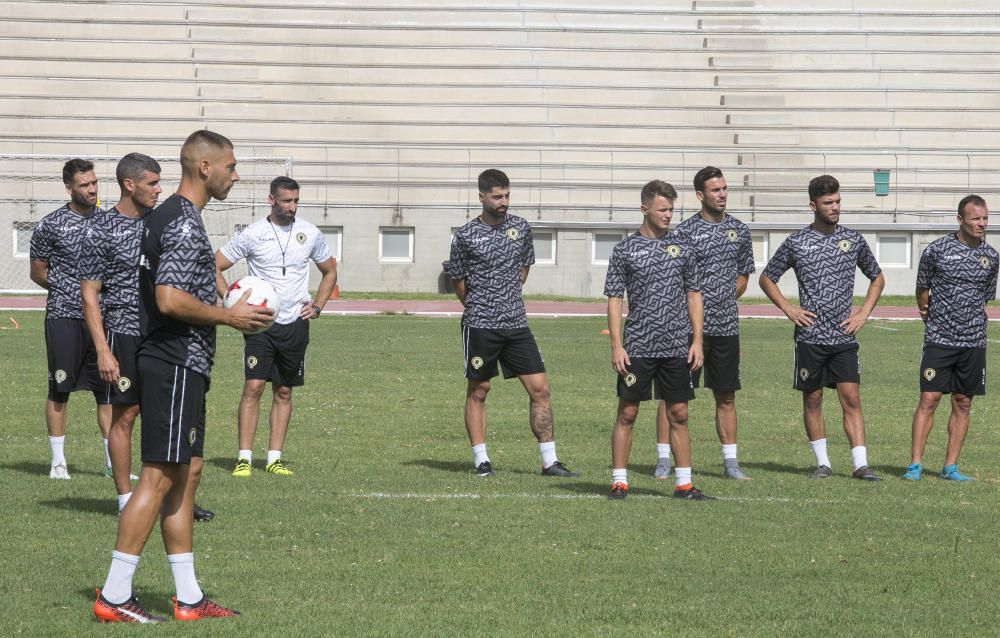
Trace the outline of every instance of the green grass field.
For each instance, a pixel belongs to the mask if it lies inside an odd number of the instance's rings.
[[[949,484],[934,477],[943,455],[946,408],[941,410],[925,456],[931,475],[914,485],[897,479],[906,464],[922,328],[914,322],[871,322],[862,333],[863,401],[867,419],[869,460],[887,479],[875,485],[849,480],[850,460],[836,399],[828,393],[825,407],[835,479],[811,482],[812,456],[803,433],[799,394],[790,389],[791,323],[753,320],[743,323],[743,390],[738,396],[741,459],[753,482],[723,481],[710,396],[701,391],[691,407],[695,484],[721,500],[704,504],[669,499],[672,484],[649,477],[655,458],[652,403],[640,412],[630,470],[631,498],[610,503],[609,439],[615,404],[609,349],[601,319],[538,319],[531,323],[550,370],[560,458],[583,476],[575,480],[541,478],[537,448],[527,426],[526,398],[517,381],[497,382],[490,396],[490,453],[499,474],[490,480],[475,478],[461,416],[464,394],[458,320],[406,316],[326,317],[314,324],[306,386],[298,390],[286,453],[297,475],[286,480],[263,473],[264,431],[258,432],[254,475],[247,480],[230,478],[235,452],[235,412],[241,380],[240,335],[222,328],[208,411],[206,468],[198,502],[218,512],[215,521],[196,527],[197,571],[207,594],[244,612],[241,619],[202,622],[195,628],[172,622],[139,631],[148,635],[309,636],[393,635],[976,636],[997,634],[998,517],[997,390],[974,403],[973,423],[960,466],[978,478],[972,485]],[[0,539],[4,570],[0,636],[137,635],[134,627],[96,625],[91,619],[93,591],[106,577],[117,522],[112,482],[100,475],[104,460],[88,394],[74,395],[66,447],[73,481],[50,481],[44,424],[45,372],[41,313],[19,313],[20,330],[0,331],[0,395],[6,416],[0,429]],[[174,586],[155,530],[135,576],[136,593],[152,612],[167,613]],[[997,370],[995,345],[988,366]]]

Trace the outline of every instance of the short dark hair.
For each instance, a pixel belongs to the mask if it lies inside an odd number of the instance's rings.
[[[300,187],[297,181],[287,176],[278,176],[270,183],[270,193],[272,196],[276,196],[279,190],[300,190]]]
[[[986,202],[982,197],[975,194],[970,194],[963,198],[958,205],[958,215],[964,218],[964,214],[966,206],[970,205],[986,208]]]
[[[146,155],[139,153],[130,153],[121,158],[116,168],[116,178],[120,187],[124,190],[124,183],[125,179],[138,180],[144,172],[156,173],[158,176],[161,172],[161,168],[157,161]]]
[[[495,188],[506,188],[510,186],[510,181],[505,173],[497,169],[487,169],[478,176],[478,186],[479,192],[485,194],[490,192]]]
[[[74,158],[66,162],[63,168],[62,175],[64,184],[68,186],[72,184],[76,174],[88,172],[94,170],[94,165],[91,161],[78,158]]]
[[[712,179],[723,177],[723,173],[719,168],[712,166],[707,166],[697,172],[693,180],[693,184],[695,192],[703,192],[706,182]]]
[[[233,148],[233,143],[226,137],[218,133],[204,129],[199,129],[190,134],[185,141],[184,146],[199,142],[207,143],[218,148]]]
[[[814,201],[820,197],[826,195],[834,194],[838,193],[840,189],[840,185],[838,180],[832,176],[828,175],[822,175],[812,179],[809,183],[808,190],[810,201]]]
[[[641,192],[641,201],[643,205],[649,205],[657,196],[661,196],[671,201],[677,200],[677,193],[674,187],[670,184],[660,180],[654,180],[647,183],[643,188]]]

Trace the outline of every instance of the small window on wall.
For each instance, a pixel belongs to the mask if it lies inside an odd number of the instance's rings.
[[[532,232],[536,264],[556,264],[556,235],[554,231],[533,229]]]
[[[342,227],[335,227],[325,226],[320,229],[325,238],[331,253],[332,257],[336,258],[338,262],[342,262],[342,243],[343,231]]]
[[[21,257],[29,256],[30,252],[30,244],[31,236],[37,223],[33,222],[15,221],[13,224],[13,255]]]
[[[879,233],[877,236],[876,258],[881,266],[900,267],[910,267],[910,236],[906,233]]]
[[[622,232],[595,232],[593,236],[592,247],[592,262],[595,264],[607,264],[615,245],[621,241],[625,236]]]
[[[413,248],[414,232],[413,228],[380,228],[379,235],[379,260],[383,262],[391,262],[400,263],[413,261]]]
[[[764,234],[752,234],[751,237],[754,264],[759,267],[766,264],[769,256],[768,251],[769,247],[768,242],[768,236]]]

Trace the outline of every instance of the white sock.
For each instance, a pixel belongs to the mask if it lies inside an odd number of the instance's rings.
[[[691,467],[675,467],[675,487],[685,487],[690,485],[691,483],[692,472]]]
[[[271,464],[275,461],[281,458],[282,452],[281,450],[268,450],[267,455],[267,465]]]
[[[109,451],[109,442],[107,438],[103,438],[104,450],[105,451],[106,467],[111,467],[111,461]]]
[[[816,458],[816,463],[818,467],[824,465],[832,468],[827,452],[827,438],[823,438],[815,441],[809,441]]]
[[[64,454],[64,446],[65,436],[60,436],[56,437],[50,436],[48,437],[51,453],[51,465],[54,466],[60,464],[66,465],[66,460]]]
[[[853,469],[856,470],[867,465],[868,465],[867,458],[867,451],[865,446],[858,446],[851,449]]]
[[[247,462],[252,463],[252,457],[253,455],[252,450],[245,450],[241,449],[238,453],[238,459],[245,459]]]
[[[474,458],[474,464],[478,467],[481,463],[489,461],[485,443],[483,443],[472,446],[472,451]]]
[[[132,495],[132,492],[125,493],[127,494],[118,495],[118,509],[119,515],[123,511],[128,502]]]
[[[665,458],[670,459],[671,447],[669,443],[665,444],[657,443],[657,458]]]
[[[203,597],[203,593],[198,584],[195,575],[193,553],[169,554],[167,558],[174,578],[178,601],[187,604],[198,603]]]
[[[132,579],[141,556],[127,554],[113,550],[112,555],[112,561],[106,581],[101,593],[104,598],[113,604],[121,604],[132,597]]]
[[[612,471],[612,484],[622,482],[620,483],[628,484],[627,477],[627,468],[614,468]]]
[[[737,444],[721,444],[721,452],[723,460],[737,459]]]
[[[555,447],[555,441],[550,441],[552,442],[539,443],[539,450],[541,458],[542,467],[547,468],[549,467],[558,460]]]

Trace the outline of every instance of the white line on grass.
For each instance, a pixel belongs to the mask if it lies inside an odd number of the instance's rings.
[[[500,493],[490,494],[468,493],[418,493],[406,492],[398,493],[376,492],[354,492],[349,495],[354,498],[398,500],[468,500],[491,499],[542,499],[565,500],[585,500],[606,499],[606,495],[598,494],[549,494],[523,493]],[[735,502],[764,502],[787,503],[797,502],[796,499],[781,497],[753,497],[723,496],[716,500]],[[670,497],[657,494],[632,494],[628,499],[661,499]],[[835,500],[803,499],[802,502],[818,504],[837,504],[844,501]]]

